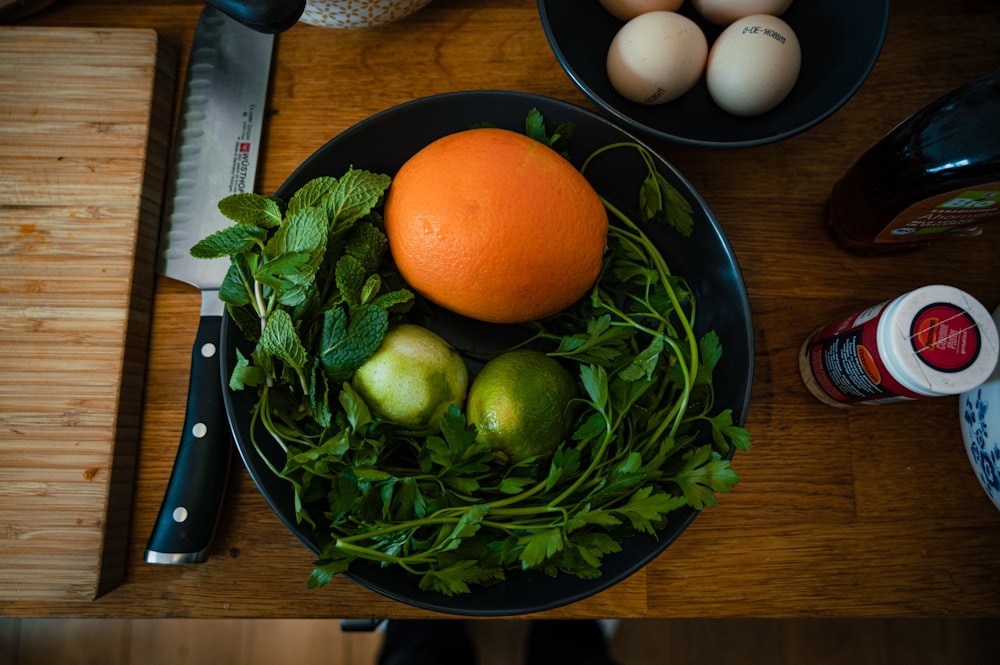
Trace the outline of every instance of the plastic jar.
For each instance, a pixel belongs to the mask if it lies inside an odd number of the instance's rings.
[[[806,339],[800,350],[799,365],[804,384],[817,399],[831,405],[875,404],[958,394],[977,387],[987,380],[997,364],[1000,347],[996,325],[987,309],[970,295],[950,285],[928,285],[884,302],[818,329]]]

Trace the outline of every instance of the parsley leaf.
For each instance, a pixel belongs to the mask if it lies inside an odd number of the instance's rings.
[[[687,503],[697,509],[717,505],[716,493],[728,492],[738,481],[738,475],[730,468],[728,460],[723,459],[708,446],[704,446],[684,455],[685,463],[684,468],[672,476],[671,480],[679,486]]]

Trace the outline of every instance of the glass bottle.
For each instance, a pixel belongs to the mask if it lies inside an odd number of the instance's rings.
[[[1000,69],[949,93],[903,121],[860,157],[834,186],[827,208],[827,223],[837,241],[846,248],[861,253],[876,254],[920,246],[946,236],[961,235],[972,236],[981,234],[983,223],[1000,218]]]

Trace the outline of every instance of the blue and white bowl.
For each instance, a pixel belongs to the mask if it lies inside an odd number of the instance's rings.
[[[979,387],[961,394],[959,406],[961,431],[970,462],[981,485],[995,506],[1000,510],[1000,363],[990,378]],[[993,320],[1000,326],[1000,307],[993,312]]]

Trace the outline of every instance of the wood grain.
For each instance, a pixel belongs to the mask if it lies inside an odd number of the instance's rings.
[[[717,665],[843,665],[975,665],[999,662],[1000,646],[995,639],[996,619],[690,619],[648,620],[619,621],[608,646],[619,665],[689,665],[696,662]],[[205,620],[177,619],[23,619],[0,619],[0,659],[7,665],[38,665],[79,663],[164,665],[271,665],[275,663],[334,663],[338,665],[373,665],[384,638],[383,632],[343,632],[333,619]],[[531,622],[514,620],[490,621],[463,622],[478,652],[478,665],[508,665],[522,662]]]
[[[0,27],[0,117],[0,155],[0,396],[0,600],[91,600],[122,582],[141,416],[146,353],[153,303],[153,267],[173,99],[174,57],[163,52],[156,33],[150,29],[104,30],[56,28]]]
[[[910,254],[875,259],[851,255],[838,248],[822,227],[823,208],[832,184],[856,157],[900,120],[943,93],[1000,63],[1000,9],[990,0],[956,0],[943,9],[929,0],[893,2],[887,42],[870,78],[843,108],[815,128],[777,144],[731,151],[706,151],[664,144],[657,146],[702,194],[722,224],[742,267],[753,309],[756,365],[748,426],[754,436],[753,449],[734,460],[743,482],[704,514],[658,559],[619,585],[596,596],[544,615],[568,617],[1000,617],[1000,516],[979,487],[962,450],[956,398],[843,410],[820,405],[804,388],[796,368],[799,345],[813,327],[929,282],[946,282],[973,293],[991,309],[1000,304],[1000,287],[995,278],[1000,237],[994,228],[975,241],[955,241]],[[219,530],[207,564],[182,568],[143,565],[142,551],[169,476],[184,410],[187,366],[199,305],[198,292],[164,279],[156,284],[149,356],[125,584],[94,603],[17,602],[0,606],[0,614],[154,617],[415,617],[429,614],[374,594],[344,578],[317,592],[304,588],[312,558],[276,519],[236,460]],[[542,93],[594,108],[563,73],[547,45],[534,0],[434,0],[427,8],[398,23],[375,30],[338,32],[298,24],[278,38],[258,191],[271,192],[310,154],[339,132],[377,111],[424,95],[473,88],[514,89]],[[30,21],[47,25],[151,27],[184,58],[201,4],[195,0],[142,4],[95,0],[58,6]],[[39,281],[31,286],[43,295],[49,287]]]

